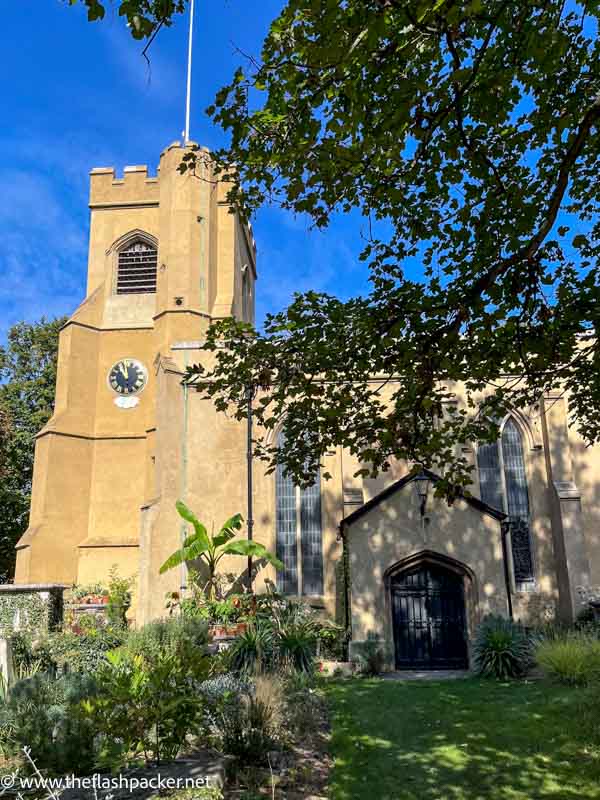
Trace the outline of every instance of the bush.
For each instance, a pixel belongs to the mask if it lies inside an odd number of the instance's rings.
[[[324,660],[343,661],[347,660],[347,655],[348,637],[345,628],[330,621],[326,621],[318,625],[316,632],[318,643],[318,653],[320,658]]]
[[[126,613],[131,604],[131,590],[134,583],[134,578],[123,578],[119,577],[116,565],[111,568],[109,575],[108,596],[108,602],[106,610],[107,623],[114,628],[127,628]]]
[[[258,620],[255,624],[249,625],[246,631],[237,637],[230,650],[230,659],[231,667],[234,671],[248,674],[252,674],[265,671],[271,668],[273,663],[273,651],[274,645],[272,629],[269,625]]]
[[[304,738],[313,734],[318,730],[325,714],[324,702],[316,687],[316,682],[314,673],[293,672],[286,676],[284,684],[284,729]]]
[[[130,631],[123,645],[129,654],[133,656],[140,655],[145,662],[149,663],[162,657],[166,654],[171,654],[185,664],[193,677],[205,678],[207,662],[204,658],[208,651],[208,626],[204,620],[177,617],[164,621],[156,621],[149,623],[141,628]],[[200,669],[197,677],[194,673],[194,665],[196,661]]]
[[[184,743],[189,732],[201,725],[202,698],[195,688],[195,682],[208,677],[209,665],[206,646],[207,636],[206,625],[192,620],[174,619],[167,621],[153,622],[131,633],[123,646],[107,654],[107,660],[97,671],[98,695],[86,703],[86,711],[99,732],[103,734],[105,745],[101,754],[102,764],[113,766],[119,765],[132,753],[143,753],[146,761],[160,762],[174,758]]]
[[[473,649],[473,658],[475,671],[481,675],[501,679],[513,678],[522,676],[533,666],[533,643],[530,636],[521,625],[499,616],[491,615],[484,619],[477,631]]]
[[[546,674],[565,684],[584,686],[600,678],[600,639],[581,633],[570,633],[559,639],[551,639],[542,640],[538,645],[535,653],[537,662]]]
[[[96,756],[94,727],[83,712],[82,704],[96,693],[96,682],[89,676],[74,674],[55,679],[46,674],[37,674],[32,677],[18,682],[10,690],[6,704],[2,711],[2,728],[5,739],[4,748],[15,755],[26,746],[31,749],[31,756],[38,768],[55,775],[68,773],[87,774],[93,770]]]
[[[107,628],[94,630],[81,635],[68,632],[58,632],[50,635],[33,646],[33,657],[39,657],[42,663],[47,662],[55,666],[58,673],[72,672],[93,673],[106,661],[107,653],[123,644],[125,633]]]
[[[362,642],[355,642],[353,646],[353,660],[357,665],[359,674],[366,676],[376,676],[382,673],[389,660],[385,645],[380,641],[376,639],[369,639]]]
[[[314,627],[311,623],[304,621],[293,621],[281,627],[276,636],[277,655],[280,665],[285,669],[293,669],[303,673],[312,671],[314,664],[314,655],[316,640],[316,635]]]
[[[235,756],[241,764],[255,766],[268,764],[267,754],[277,746],[283,719],[283,688],[280,680],[273,675],[263,676],[256,677],[251,691],[236,695],[224,695],[215,717],[217,730],[221,740],[221,747],[224,753]]]
[[[230,673],[225,673],[215,677],[204,681],[199,685],[199,690],[208,702],[215,704],[230,695],[239,697],[252,691],[252,685],[250,682]]]
[[[59,675],[69,672],[92,673],[106,660],[106,653],[122,644],[125,639],[125,632],[104,627],[90,629],[82,635],[71,632],[49,632],[34,641],[30,635],[21,633],[15,634],[11,639],[16,670],[18,674],[34,669]]]
[[[201,787],[203,788],[188,789],[177,792],[174,794],[169,794],[169,800],[223,800],[223,795],[220,789],[216,787]]]

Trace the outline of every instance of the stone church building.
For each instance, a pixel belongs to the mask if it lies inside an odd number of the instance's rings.
[[[187,365],[200,361],[199,346],[210,322],[232,315],[253,323],[257,273],[256,248],[251,229],[229,212],[224,189],[205,171],[195,176],[177,172],[184,150],[175,142],[162,153],[156,178],[144,166],[126,167],[122,178],[111,168],[92,169],[90,191],[91,217],[86,297],[61,331],[55,413],[37,438],[30,526],[17,545],[16,583],[102,583],[115,563],[121,576],[136,578],[134,613],[138,624],[163,615],[166,592],[178,590],[185,576],[176,569],[159,577],[159,566],[179,546],[184,529],[174,505],[181,498],[209,528],[239,511],[246,517],[246,424],[216,412],[211,403],[181,381]],[[254,581],[259,592],[267,580],[350,623],[354,643],[375,637],[388,643],[397,667],[465,666],[468,662],[468,642],[480,617],[491,611],[533,622],[553,617],[572,618],[579,610],[578,587],[600,583],[600,448],[588,448],[567,424],[568,399],[552,395],[527,414],[516,413],[503,421],[500,441],[491,446],[462,448],[476,467],[470,497],[459,498],[451,507],[433,496],[434,475],[409,476],[409,465],[399,463],[377,480],[355,477],[359,464],[345,451],[328,452],[322,468],[333,476],[302,491],[280,472],[266,477],[261,463],[254,464],[254,536],[285,562],[283,573],[266,566]],[[244,570],[245,560],[231,557],[229,569]]]

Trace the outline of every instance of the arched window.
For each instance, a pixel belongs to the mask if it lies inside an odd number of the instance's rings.
[[[534,581],[534,568],[530,534],[530,509],[521,433],[519,428],[513,419],[509,418],[503,428],[499,442],[479,446],[477,455],[481,497],[484,502],[507,513],[511,524],[511,540],[515,582],[518,590],[530,588]]]
[[[314,483],[306,489],[301,489],[295,485],[292,479],[284,474],[283,467],[279,465],[276,471],[276,555],[284,563],[284,569],[278,572],[278,588],[283,594],[318,596],[323,595],[323,565],[322,540],[320,473],[316,477]],[[281,432],[278,441],[278,447],[285,447],[285,439]]]
[[[116,294],[146,293],[155,293],[157,278],[157,248],[140,238],[125,245],[118,253]]]
[[[250,281],[248,272],[249,268],[248,265],[245,265],[242,272],[242,318],[244,322],[251,322],[250,313],[251,304],[250,289]]]

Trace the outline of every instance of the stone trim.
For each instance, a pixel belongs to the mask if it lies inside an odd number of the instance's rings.
[[[63,326],[60,331],[65,330],[68,326],[72,325],[91,330],[95,332],[111,332],[137,330],[154,330],[153,326],[139,324],[133,324],[128,326],[110,327],[100,327],[92,325],[88,323],[83,323],[76,320],[68,320]]]
[[[81,439],[91,441],[131,440],[144,440],[147,438],[146,434],[140,435],[133,434],[129,435],[94,436],[92,435],[71,433],[60,431],[49,429],[51,430],[43,430],[34,438],[39,439],[45,436],[52,435]]]

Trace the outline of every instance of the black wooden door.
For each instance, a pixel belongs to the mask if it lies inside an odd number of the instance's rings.
[[[461,576],[442,567],[426,565],[403,573],[392,579],[391,590],[396,668],[401,669],[433,669],[466,668],[468,664],[465,619],[465,608],[463,580]]]

